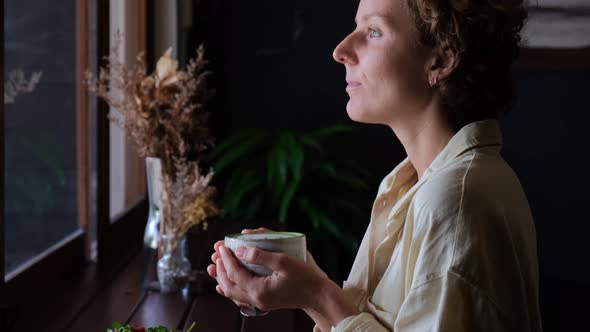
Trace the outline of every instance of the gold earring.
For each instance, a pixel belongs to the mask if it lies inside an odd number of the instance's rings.
[[[430,77],[429,80],[429,84],[431,88],[437,85],[438,81],[438,79],[435,75],[434,77]]]

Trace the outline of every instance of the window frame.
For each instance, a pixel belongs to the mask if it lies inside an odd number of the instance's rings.
[[[521,54],[520,59],[517,63],[517,69],[534,70],[585,70],[590,69],[590,47],[582,48],[567,48],[563,49],[545,48],[535,48],[523,47],[521,50]]]
[[[97,160],[97,216],[96,220],[97,242],[97,258],[99,262],[111,262],[115,256],[121,256],[121,248],[112,244],[124,243],[128,245],[127,252],[140,250],[143,243],[143,235],[147,219],[147,190],[144,194],[144,198],[126,209],[113,220],[110,215],[110,132],[111,123],[108,119],[109,107],[103,100],[97,99],[97,112],[96,117],[98,141]],[[144,52],[147,66],[151,63],[151,50],[147,27],[148,18],[153,17],[153,0],[135,0],[137,16],[137,33],[134,37],[138,42],[138,51]],[[105,15],[99,16],[98,27],[103,33],[98,35],[97,60],[110,53],[110,38],[109,31],[111,26],[109,1],[98,0],[98,5]]]
[[[55,282],[70,269],[84,265],[85,260],[84,249],[87,230],[87,217],[82,215],[87,214],[88,200],[88,191],[87,180],[88,162],[82,159],[88,156],[87,138],[80,140],[82,135],[88,135],[88,126],[86,122],[82,127],[80,122],[88,119],[88,108],[80,104],[84,98],[80,96],[81,91],[82,65],[88,62],[80,57],[88,54],[87,50],[80,49],[83,45],[87,46],[88,34],[87,20],[88,16],[88,6],[86,1],[76,2],[76,21],[77,32],[76,57],[78,63],[76,73],[76,104],[77,126],[76,130],[78,143],[77,149],[78,207],[79,211],[78,222],[80,229],[70,234],[41,254],[31,259],[15,270],[8,273],[5,269],[5,249],[3,251],[0,259],[2,287],[1,296],[7,302],[3,305],[8,308],[18,304],[16,298],[27,298],[39,290]],[[4,209],[4,176],[0,176],[2,183],[0,191],[0,218],[4,221],[0,225],[0,232],[2,236],[2,248],[5,248],[4,236],[5,236]],[[2,134],[1,161],[1,169],[5,170],[4,157],[4,103],[2,102],[0,130]],[[4,28],[2,24],[2,57],[0,65],[2,76],[4,71]],[[2,17],[4,17],[4,1],[0,0],[0,5],[2,9]],[[39,280],[40,275],[44,276],[43,280]]]
[[[108,105],[100,99],[94,97],[90,98],[83,83],[84,73],[89,64],[89,15],[96,15],[97,33],[97,43],[95,60],[100,65],[104,56],[108,55],[110,50],[110,36],[109,1],[94,0],[95,12],[90,13],[89,1],[76,1],[76,57],[77,61],[76,80],[76,120],[78,196],[78,224],[80,228],[49,248],[45,252],[26,263],[15,272],[11,272],[8,279],[5,267],[5,189],[4,176],[0,176],[0,249],[0,319],[0,325],[3,329],[9,325],[15,310],[26,312],[26,308],[40,298],[45,290],[50,289],[73,271],[81,271],[89,267],[88,262],[96,259],[100,265],[107,264],[117,257],[125,257],[131,252],[140,249],[143,242],[143,231],[147,218],[147,204],[145,198],[121,214],[116,222],[111,222],[109,202],[110,196],[109,145],[110,123],[107,117],[109,110]],[[90,138],[89,121],[92,115],[96,125],[96,156],[94,160],[97,178],[95,223],[90,223],[91,189],[89,183],[91,166],[90,161]],[[153,0],[137,0],[139,32],[136,38],[140,38],[140,45],[146,52],[150,50],[147,35],[147,14]],[[4,98],[2,94],[0,108],[0,170],[5,170],[4,141],[5,134],[4,121]],[[4,24],[0,26],[0,41],[3,46],[0,52],[0,75],[4,78]],[[89,102],[96,103],[96,114],[89,115]],[[0,0],[0,14],[4,17],[4,0]],[[96,238],[92,240],[91,232],[95,232]],[[124,247],[117,246],[118,243],[127,243]],[[0,85],[4,90],[4,79]]]
[[[576,48],[576,47],[555,48],[548,46],[532,46],[524,45],[521,50],[521,56],[516,68],[530,70],[585,70],[590,69],[590,46]],[[560,14],[564,15],[558,19],[565,20],[567,16],[582,11],[585,18],[589,15],[588,8],[580,4],[571,6],[555,1],[543,1],[543,3],[529,4],[528,9],[529,16],[527,20],[534,20],[535,14],[546,13]]]
[[[4,277],[5,273],[5,253],[4,210],[5,201],[4,196],[4,176],[0,176],[0,212],[0,234],[0,261],[0,311],[1,317],[0,326],[3,326],[6,318],[4,313],[7,306],[4,295],[5,283]],[[4,132],[5,127],[4,122],[4,93],[0,97],[0,170],[4,173],[5,166],[4,157],[5,150],[4,146],[5,136]],[[3,46],[0,52],[0,75],[3,79],[4,77],[4,24],[0,24],[0,42]],[[4,16],[4,1],[0,0],[0,15]],[[4,92],[4,79],[0,80],[0,87]]]

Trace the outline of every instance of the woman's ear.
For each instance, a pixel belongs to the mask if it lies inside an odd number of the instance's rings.
[[[456,53],[447,47],[442,49],[438,48],[434,49],[431,58],[429,62],[429,68],[427,69],[428,79],[431,86],[435,86],[439,82],[447,79],[453,72],[456,68],[458,64],[458,57]]]

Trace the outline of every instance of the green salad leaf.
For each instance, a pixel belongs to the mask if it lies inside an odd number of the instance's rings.
[[[167,327],[161,326],[151,327],[147,328],[141,327],[132,327],[128,324],[124,325],[118,322],[114,322],[111,328],[107,328],[106,332],[180,332],[182,331],[168,329]],[[195,321],[190,326],[185,332],[189,332],[195,327]]]

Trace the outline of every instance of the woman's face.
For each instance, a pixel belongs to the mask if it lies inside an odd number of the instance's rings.
[[[416,28],[403,0],[361,0],[356,17],[357,27],[334,50],[333,56],[336,61],[345,65],[346,70],[347,92],[350,98],[347,107],[347,112],[351,120],[368,123],[378,123],[391,125],[396,122],[408,120],[425,108],[432,95],[428,83],[427,61],[431,52],[418,44]]]

